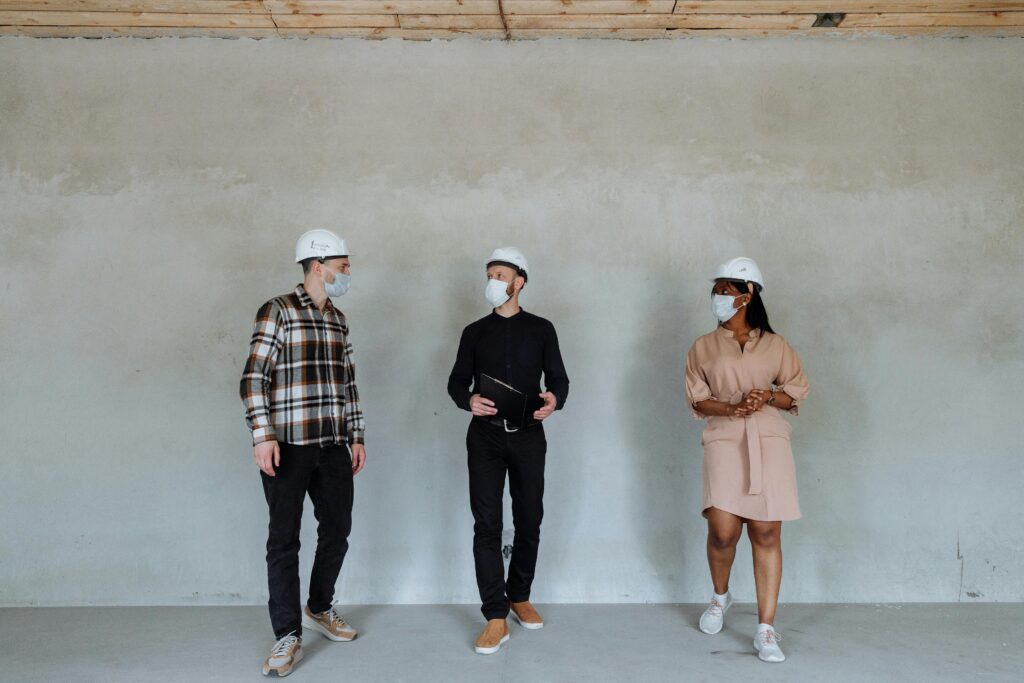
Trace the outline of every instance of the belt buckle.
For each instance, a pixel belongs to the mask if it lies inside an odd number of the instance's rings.
[[[503,419],[503,426],[506,433],[514,433],[520,430],[519,429],[519,428],[510,429],[508,425],[508,421],[507,419]]]

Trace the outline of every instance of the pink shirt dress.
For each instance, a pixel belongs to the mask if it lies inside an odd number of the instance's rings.
[[[767,389],[774,385],[794,399],[791,414],[798,414],[797,401],[802,401],[809,394],[809,386],[796,353],[781,335],[752,330],[748,341],[742,351],[732,332],[721,326],[714,331],[697,339],[687,354],[685,377],[686,392],[693,416],[698,420],[708,419],[701,438],[704,449],[702,515],[714,507],[746,519],[761,521],[787,521],[801,518],[790,435],[793,429],[777,408],[766,404],[749,417],[703,416],[693,406],[709,398],[736,405],[751,389]]]

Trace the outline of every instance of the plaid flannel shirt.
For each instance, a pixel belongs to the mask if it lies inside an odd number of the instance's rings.
[[[292,293],[275,298],[265,303],[257,313],[248,357],[240,384],[240,392],[254,445],[269,440],[301,445],[359,444],[364,442],[365,425],[355,381],[355,369],[345,316],[328,299],[322,315],[301,284]]]

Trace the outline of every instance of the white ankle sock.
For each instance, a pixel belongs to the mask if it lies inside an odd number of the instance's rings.
[[[761,633],[761,632],[769,630],[774,630],[773,625],[763,623],[759,623],[757,629],[757,633]]]
[[[721,595],[713,592],[714,597],[720,604],[724,606],[728,601],[729,591],[726,591],[726,593]]]

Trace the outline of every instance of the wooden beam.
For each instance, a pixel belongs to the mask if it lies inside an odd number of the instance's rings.
[[[167,27],[111,26],[0,26],[0,35],[17,35],[41,38],[102,38],[125,37],[151,38],[164,37],[205,37],[228,38],[273,38],[278,36],[276,29],[256,28],[201,28]]]
[[[411,14],[419,15],[430,14],[444,15],[459,14],[498,14],[498,0],[397,0],[390,1],[370,0],[267,0],[266,4],[274,13],[303,14]]]
[[[27,11],[128,12],[219,14],[242,14],[246,13],[265,14],[266,10],[260,0],[0,0],[0,11]]]
[[[280,14],[274,13],[273,18],[279,29],[290,28],[399,28],[399,23],[397,15],[375,14],[362,15],[346,14],[319,15],[307,14]]]
[[[676,0],[502,0],[506,14],[521,14],[532,15],[555,14],[670,14],[673,10]]]
[[[274,24],[268,14],[203,14],[181,13],[117,12],[0,11],[0,25],[53,26],[106,26],[177,27],[232,28],[274,28]]]
[[[496,15],[436,15],[432,14],[416,15],[404,15],[398,15],[400,27],[404,29],[445,29],[449,28],[462,29],[496,29],[505,30],[500,16]]]
[[[920,27],[886,28],[873,29],[849,29],[823,28],[804,30],[766,29],[594,29],[521,29],[512,31],[512,39],[525,40],[556,38],[587,39],[615,39],[630,40],[700,38],[715,37],[719,38],[748,39],[779,37],[807,37],[839,40],[864,36],[890,36],[894,37],[923,36],[946,38],[960,38],[968,36],[1009,37],[1024,37],[1024,27],[977,27],[973,28],[939,27]]]
[[[934,26],[939,27],[979,27],[1024,26],[1024,12],[980,12],[972,13],[963,12],[959,13],[896,13],[874,14],[847,14],[839,28],[894,27]]]
[[[226,28],[117,26],[113,27],[53,26],[0,26],[0,35],[16,35],[42,38],[187,37],[240,38],[271,38],[281,35],[287,38],[376,39],[423,40],[469,38],[475,40],[505,40],[505,31],[487,30],[413,30],[390,28],[324,28],[290,29]],[[927,36],[941,38],[960,38],[968,36],[980,36],[1024,38],[1024,27],[924,27],[790,30],[761,29],[522,29],[511,32],[514,40],[529,40],[553,38],[639,40],[662,39],[698,39],[704,37],[739,39],[756,39],[781,36],[810,36],[834,40],[853,39],[862,35],[903,37],[908,36]]]
[[[1024,3],[1017,0],[994,0],[990,1],[950,0],[912,1],[898,0],[678,0],[675,11],[679,13],[766,13],[771,14],[816,13],[857,13],[890,12],[912,13],[921,12],[1005,11],[1024,10]]]
[[[328,38],[398,39],[413,40],[429,40],[438,39],[447,40],[463,38],[503,40],[506,33],[502,30],[485,29],[473,30],[447,29],[422,29],[381,28],[375,29],[340,28],[306,28],[300,29],[282,28],[280,32],[282,36],[290,38],[309,38],[313,37]]]
[[[572,14],[568,15],[508,15],[509,29],[713,29],[718,28],[791,29],[810,28],[815,20],[815,15],[742,15],[736,14],[714,15],[692,14],[640,14],[618,15],[613,14],[587,15]]]

